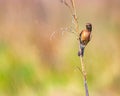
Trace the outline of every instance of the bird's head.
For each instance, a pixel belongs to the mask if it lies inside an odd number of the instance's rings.
[[[92,24],[90,23],[86,23],[86,29],[91,32],[92,30]]]

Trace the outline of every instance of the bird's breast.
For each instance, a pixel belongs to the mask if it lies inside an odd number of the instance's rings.
[[[84,31],[83,32],[81,35],[81,40],[88,40],[90,37],[90,32]]]

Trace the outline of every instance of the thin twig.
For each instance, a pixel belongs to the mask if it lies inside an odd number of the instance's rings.
[[[87,84],[87,80],[84,80],[84,84],[86,96],[89,96],[88,85]]]
[[[79,35],[75,32],[70,30],[70,31],[65,28],[61,28],[60,31],[55,31],[51,33],[53,34],[50,34],[50,40],[52,40],[56,33],[61,32],[62,30],[62,35],[66,32],[72,33],[73,34],[78,38]],[[69,28],[69,27],[68,26],[68,28]]]
[[[62,2],[67,8],[68,6],[69,11],[70,9],[71,14],[73,14],[71,7],[66,1],[67,0],[61,0],[61,4]]]
[[[82,71],[80,67],[78,66],[75,67],[81,72],[79,73],[83,74],[81,75],[84,76]]]
[[[73,13],[72,15],[74,19],[76,28],[76,32],[79,33],[79,27],[78,20],[77,16],[75,3],[74,0],[71,0],[72,7]]]
[[[85,66],[83,61],[83,57],[81,55],[80,57],[81,63],[83,78],[84,76],[84,84],[86,96],[89,96],[89,93],[87,83],[87,75],[85,70]]]
[[[51,41],[56,32],[54,31],[50,36],[50,39]]]
[[[81,62],[82,72],[84,76],[85,81],[86,79],[86,74],[85,67],[83,61],[83,57],[81,55],[80,58]]]
[[[84,80],[84,84],[86,96],[89,96],[88,88],[87,83],[87,79],[86,75],[85,66],[83,61],[83,57],[81,55],[80,57],[81,65],[82,73]],[[76,32],[79,33],[79,27],[78,20],[77,16],[75,3],[74,0],[71,0],[73,12],[73,16],[75,23],[76,28],[75,26],[76,29]],[[80,48],[79,47],[79,49],[80,49]],[[80,69],[80,71],[81,71],[81,70]]]
[[[69,8],[70,11],[74,20],[75,30],[77,34],[79,34],[79,23],[78,23],[77,13],[76,12],[75,0],[70,0],[71,2],[72,7],[70,7],[70,5],[65,0],[61,0],[63,4],[64,3]],[[82,73],[84,80],[85,93],[86,93],[86,96],[89,96],[89,92],[88,92],[88,86],[87,86],[87,76],[86,76],[85,65],[84,66],[83,57],[82,56],[80,56],[80,62],[81,62],[81,69],[78,67],[79,70],[80,70],[81,73]],[[80,42],[78,41],[78,43]],[[79,47],[80,47],[80,46]],[[79,48],[80,49],[80,48]],[[82,69],[82,70],[81,70]]]

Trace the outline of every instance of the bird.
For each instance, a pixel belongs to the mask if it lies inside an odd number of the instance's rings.
[[[79,35],[79,47],[78,56],[82,56],[83,58],[84,54],[84,50],[86,46],[91,39],[92,25],[91,23],[86,23],[86,29],[81,31]]]

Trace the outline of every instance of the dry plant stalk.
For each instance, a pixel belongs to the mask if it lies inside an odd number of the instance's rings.
[[[80,31],[79,30],[78,18],[77,18],[77,14],[76,14],[76,6],[75,6],[75,0],[70,0],[71,1],[72,9],[69,4],[65,0],[62,0],[62,3],[69,8],[70,11],[74,20],[74,24],[75,24],[75,31],[77,32],[78,35]],[[86,96],[89,96],[89,92],[88,92],[88,86],[87,86],[87,74],[86,74],[85,65],[83,60],[83,56],[80,56],[80,62],[81,62],[81,69],[79,68],[80,71],[82,72],[82,75],[84,80],[85,93],[86,93]],[[82,70],[81,70],[82,69]]]

